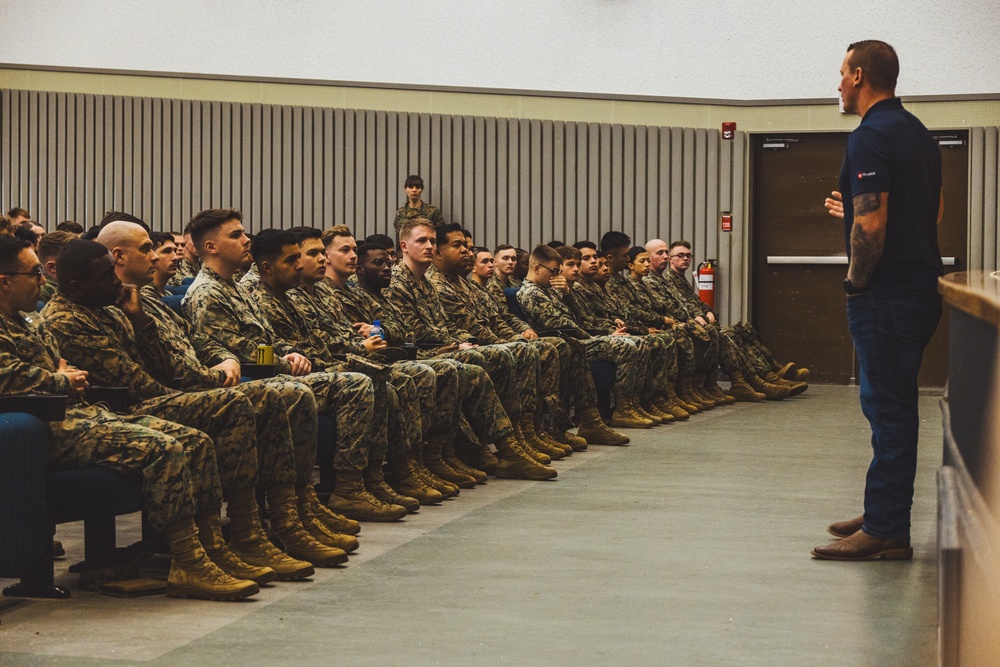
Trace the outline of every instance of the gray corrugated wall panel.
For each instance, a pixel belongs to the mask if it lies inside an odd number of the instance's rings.
[[[498,156],[497,119],[493,117],[485,118],[484,129],[484,179],[483,183],[484,191],[483,199],[484,205],[484,214],[483,218],[484,230],[483,238],[477,241],[493,250],[497,244],[498,181],[497,177],[498,169]]]
[[[994,127],[985,128],[984,139],[984,150],[983,157],[984,161],[982,229],[981,253],[984,270],[993,270],[997,268],[997,236],[998,210],[998,179],[1000,175],[998,168],[998,130]]]
[[[554,151],[553,122],[548,120],[539,122],[540,131],[539,148],[541,154],[540,169],[540,205],[541,223],[544,230],[543,238],[553,239],[557,238],[569,242],[562,233],[561,224],[557,225],[554,216],[555,207],[553,155]]]
[[[730,323],[747,318],[749,311],[749,269],[750,265],[748,217],[747,213],[749,192],[745,186],[749,177],[748,150],[749,135],[744,132],[737,132],[734,142],[734,154],[733,165],[734,173],[732,190],[734,237],[732,241],[734,248],[732,255],[733,266],[731,274],[739,283],[738,287],[734,283],[730,291],[734,299],[739,295],[739,308],[732,308],[730,314]]]

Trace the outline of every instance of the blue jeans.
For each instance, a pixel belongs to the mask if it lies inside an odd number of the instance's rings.
[[[909,537],[911,508],[916,470],[919,420],[917,379],[924,349],[934,332],[941,316],[941,298],[937,295],[897,297],[877,297],[868,292],[847,298],[848,325],[860,364],[860,399],[862,410],[871,425],[873,457],[866,478],[864,532],[881,539],[904,539]]]

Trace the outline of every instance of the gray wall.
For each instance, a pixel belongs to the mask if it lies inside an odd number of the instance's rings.
[[[0,93],[0,205],[25,207],[49,230],[66,218],[93,226],[107,209],[125,210],[145,219],[154,229],[179,229],[196,211],[209,207],[241,208],[251,231],[271,226],[348,224],[358,236],[390,230],[395,208],[402,203],[402,182],[409,173],[421,173],[427,185],[425,200],[440,206],[446,219],[460,221],[473,231],[476,242],[492,246],[503,241],[524,247],[558,238],[569,242],[598,236],[609,229],[624,230],[639,244],[651,238],[686,238],[695,245],[696,262],[707,257],[720,260],[717,308],[731,321],[746,316],[746,136],[725,142],[715,130],[442,115],[5,90]],[[719,211],[733,212],[734,232],[719,232]]]
[[[997,270],[1000,253],[1000,235],[998,231],[1000,224],[1000,155],[1000,128],[995,127],[971,128],[969,136],[970,171],[969,226],[968,246],[969,270]]]

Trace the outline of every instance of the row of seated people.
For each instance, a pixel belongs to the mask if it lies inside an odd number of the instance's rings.
[[[0,307],[4,314],[0,342],[0,393],[64,393],[78,400],[61,423],[52,423],[51,466],[56,469],[101,465],[141,475],[148,519],[165,537],[173,555],[167,594],[215,599],[237,599],[254,594],[262,582],[308,577],[316,566],[340,565],[358,545],[359,520],[392,521],[485,481],[487,472],[501,478],[552,479],[558,473],[548,464],[590,444],[626,445],[628,439],[601,421],[586,361],[600,354],[588,338],[560,327],[517,325],[502,301],[466,278],[473,257],[461,227],[434,227],[419,218],[400,232],[401,261],[393,268],[390,248],[370,242],[358,249],[348,228],[263,230],[250,243],[237,211],[211,210],[197,214],[185,230],[201,265],[185,296],[182,317],[161,301],[181,259],[173,234],[149,233],[144,223],[124,213],[106,220],[96,241],[68,239],[53,260],[40,259],[26,240],[0,237]],[[666,361],[664,376],[646,380],[646,363],[637,371],[636,354],[611,347],[607,357],[620,367],[612,425],[645,428],[678,416],[657,406],[670,404],[670,389],[685,385],[668,379],[674,344],[654,348]],[[313,485],[318,413],[330,414],[337,422],[336,487],[326,505],[318,499]],[[130,388],[131,404],[125,415],[79,400],[89,383]],[[261,346],[273,347],[280,375],[266,381],[240,382],[240,363],[253,363]],[[521,292],[531,285],[552,289],[538,277],[557,270],[539,255]],[[47,272],[59,288],[38,317],[33,311]],[[256,491],[266,497],[275,544],[261,523]],[[221,511],[224,501],[233,532],[228,544],[221,535]],[[563,395],[571,395],[577,422],[567,415]],[[404,344],[411,340],[419,346],[416,360]],[[695,409],[726,401],[707,397]],[[384,333],[370,335],[377,319]],[[255,271],[235,281],[253,263]]]

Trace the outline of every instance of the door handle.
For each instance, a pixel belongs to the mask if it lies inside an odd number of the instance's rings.
[[[767,256],[766,259],[767,264],[797,265],[848,265],[848,258],[844,255],[830,255],[826,256]],[[957,263],[957,257],[941,257],[944,266],[955,266]]]

